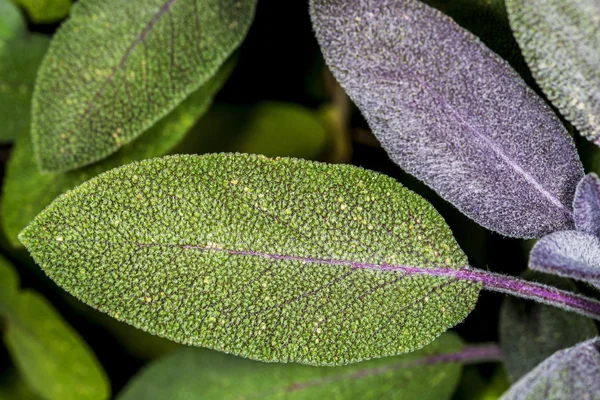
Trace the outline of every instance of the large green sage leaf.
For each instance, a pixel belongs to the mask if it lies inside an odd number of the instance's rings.
[[[600,3],[596,0],[506,0],[511,27],[535,79],[548,98],[568,121],[572,123],[586,138],[600,146],[600,31],[598,27],[600,19]]]
[[[445,354],[457,351],[462,347],[460,339],[454,334],[446,333],[422,350],[406,355],[385,358],[337,368],[307,366],[295,364],[269,364],[246,360],[232,356],[194,348],[186,348],[152,364],[130,382],[117,400],[150,400],[154,399],[185,400],[220,399],[224,400],[265,399],[328,399],[361,400],[386,398],[432,400],[443,400],[451,397],[460,376],[461,366],[455,362],[441,362]]]
[[[109,383],[102,368],[91,350],[78,334],[67,324],[47,300],[39,294],[30,290],[18,291],[16,274],[10,265],[0,257],[0,318],[6,320],[3,338],[11,356],[27,384],[41,397],[48,400],[70,399],[77,400],[92,399],[96,400],[109,398],[110,393]],[[10,275],[8,281],[3,280]]]
[[[481,286],[455,277],[434,275],[440,271],[456,271],[468,263],[442,218],[425,200],[383,175],[347,165],[330,165],[295,159],[270,159],[265,157],[234,154],[215,154],[202,156],[173,156],[139,162],[106,172],[58,198],[21,233],[20,238],[47,274],[65,289],[88,304],[148,332],[189,344],[200,345],[264,361],[291,361],[320,365],[337,365],[417,350],[466,317],[474,305]]]
[[[72,4],[72,0],[12,0],[16,3],[24,7],[34,23],[50,23],[55,22],[64,18],[68,15]]]
[[[215,94],[226,80],[235,64],[235,59],[226,63],[213,78],[192,94],[174,110],[136,140],[124,146],[116,153],[102,161],[83,168],[65,173],[51,173],[41,174],[32,156],[33,151],[29,134],[25,131],[18,137],[9,161],[4,184],[1,208],[4,230],[11,244],[16,247],[22,246],[17,237],[19,232],[29,224],[35,216],[61,194],[106,170],[137,160],[164,155],[174,148],[197,121],[207,110]]]
[[[110,155],[140,135],[214,75],[243,39],[253,17],[256,0],[82,0],[72,8],[72,15],[56,34],[40,69],[33,101],[32,134],[35,153],[40,169],[46,172],[62,172],[86,165]]]

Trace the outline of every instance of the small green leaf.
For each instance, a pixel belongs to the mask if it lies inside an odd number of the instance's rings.
[[[515,382],[556,351],[572,346],[599,335],[594,320],[550,306],[528,302],[519,299],[507,297],[502,306],[500,316],[500,341],[505,354],[505,367],[510,381]],[[530,270],[525,276],[536,280],[565,290],[576,291],[575,285],[569,280],[549,275],[532,273]]]
[[[62,318],[46,299],[38,293],[28,290],[17,293],[14,287],[15,293],[6,304],[6,296],[0,296],[0,315],[6,322],[3,337],[10,354],[26,382],[38,395],[47,400],[78,399],[107,399],[110,394],[109,383],[100,365],[91,350],[81,338]],[[0,258],[0,278],[4,279],[8,275],[11,281],[10,286],[16,285],[16,276],[12,267],[5,260]],[[2,292],[7,290],[2,286]]]
[[[8,0],[0,0],[0,41],[3,40],[8,39],[22,35],[27,31],[26,24],[24,19],[17,7]]]
[[[385,398],[431,400],[450,399],[460,376],[461,366],[457,363],[434,363],[435,356],[456,351],[462,347],[460,339],[454,334],[446,333],[422,350],[406,355],[385,358],[337,368],[313,367],[294,364],[269,364],[240,359],[232,356],[191,348],[184,349],[151,365],[131,381],[117,399],[122,400],[138,400],[167,399],[171,400],[204,399],[240,400],[249,399],[345,399],[380,399]]]
[[[4,142],[13,140],[20,134],[28,131],[30,122],[31,99],[38,68],[51,40],[43,35],[32,34],[14,38],[4,41],[0,41],[0,122],[0,141]]]
[[[505,0],[512,29],[535,79],[548,98],[567,120],[573,124],[587,139],[600,146],[600,31],[598,27],[600,19],[600,7],[597,0]]]
[[[245,153],[260,154],[271,157],[278,156],[285,156],[309,159],[316,159],[323,153],[326,143],[326,133],[324,125],[320,122],[315,112],[299,105],[286,103],[264,102],[251,107],[224,105],[215,105],[199,122],[184,142],[179,145],[175,152],[180,153],[241,152]]]
[[[59,195],[106,170],[134,161],[163,155],[172,150],[209,107],[213,97],[229,76],[235,64],[235,60],[230,60],[220,69],[218,73],[199,89],[193,93],[173,111],[157,123],[137,140],[123,147],[115,154],[100,162],[78,170],[65,173],[53,173],[41,174],[32,156],[33,151],[29,135],[25,131],[18,137],[9,161],[3,189],[3,198],[1,206],[2,222],[7,236],[12,245],[16,247],[22,246],[17,237],[19,232],[25,228],[27,224]]]
[[[191,93],[211,78],[242,41],[252,21],[256,0],[81,0],[73,7],[72,16],[57,32],[41,67],[33,100],[32,134],[35,153],[40,169],[46,172],[62,172],[84,166],[108,156],[137,137],[172,110]]]
[[[216,154],[201,156],[173,156],[139,162],[106,172],[58,198],[19,235],[39,265],[61,286],[86,303],[146,331],[187,344],[200,345],[264,361],[291,361],[319,365],[337,365],[412,351],[422,347],[465,318],[475,304],[481,285],[451,277],[425,273],[428,268],[460,269],[468,263],[442,218],[426,201],[388,177],[348,165],[330,165],[295,159],[278,159],[236,154]]]
[[[12,0],[16,3],[25,8],[30,17],[33,22],[38,24],[43,23],[50,23],[58,21],[68,16],[72,4],[72,0]]]

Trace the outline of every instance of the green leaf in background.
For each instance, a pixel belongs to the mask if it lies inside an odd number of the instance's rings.
[[[199,122],[193,129],[191,134],[175,149],[174,153],[238,152],[260,154],[271,157],[278,156],[285,156],[309,159],[316,159],[324,153],[327,137],[325,128],[319,119],[316,112],[298,105],[286,103],[264,102],[251,107],[216,104]]]
[[[68,16],[72,4],[72,0],[11,0],[14,2],[22,6],[27,12],[33,22],[37,24],[50,23],[58,21]]]
[[[427,268],[460,269],[468,263],[442,218],[430,204],[389,177],[348,165],[331,165],[287,158],[278,159],[238,154],[214,154],[202,156],[172,156],[139,162],[104,173],[57,199],[19,235],[39,266],[62,287],[86,303],[146,331],[184,343],[208,347],[263,361],[291,361],[317,365],[338,365],[412,351],[421,348],[466,317],[477,301],[480,285],[450,277],[428,275],[420,271]]]
[[[224,64],[217,74],[191,95],[174,110],[136,140],[120,149],[117,153],[100,162],[78,170],[65,173],[51,173],[41,174],[32,156],[33,151],[29,135],[25,131],[18,137],[9,161],[5,178],[1,208],[4,230],[11,244],[16,247],[22,246],[17,237],[19,232],[39,213],[59,195],[106,170],[137,160],[164,155],[172,149],[207,110],[214,96],[228,78],[235,64],[235,58]]]
[[[573,124],[586,138],[600,146],[600,30],[598,26],[600,19],[600,5],[597,0],[505,0],[512,29],[535,79],[548,98],[567,120]]]
[[[26,22],[17,7],[9,0],[0,0],[0,41],[8,39],[22,35],[26,33]]]
[[[34,149],[40,170],[47,172],[62,172],[84,166],[108,156],[137,137],[172,110],[190,94],[212,77],[243,40],[253,18],[256,0],[81,0],[73,8],[71,17],[56,33],[40,69],[33,100],[32,133]]]
[[[505,368],[510,381],[515,382],[556,351],[572,346],[598,335],[598,330],[593,320],[554,307],[513,298],[507,297],[503,303],[500,314],[500,342],[505,354]],[[562,289],[576,292],[574,284],[569,280],[550,275],[536,273],[529,271],[523,276]]]
[[[436,356],[457,351],[462,347],[460,339],[454,334],[446,333],[422,350],[406,355],[385,358],[337,368],[304,366],[295,364],[269,364],[241,359],[233,356],[192,348],[186,348],[152,364],[132,380],[117,399],[122,400],[185,400],[220,399],[224,400],[265,399],[326,399],[361,400],[390,398],[399,399],[438,400],[450,399],[460,376],[461,366],[457,363],[435,363]]]
[[[35,394],[19,374],[15,371],[11,369],[3,372],[0,376],[0,400],[43,400],[43,398]]]
[[[20,134],[28,133],[30,119],[31,101],[34,84],[38,68],[50,42],[48,37],[36,34],[28,34],[3,41],[0,41],[0,142],[12,141]]]
[[[92,351],[76,332],[62,318],[47,300],[38,293],[28,290],[18,292],[14,294],[7,303],[0,304],[0,317],[4,318],[6,328],[3,332],[3,338],[11,356],[28,385],[41,397],[48,400],[78,399],[107,399],[110,395],[110,389],[107,377]],[[5,259],[0,259],[0,277],[12,276],[9,286],[15,284],[15,273],[5,272],[12,269]],[[0,302],[6,300],[6,296],[0,296]],[[2,292],[7,289],[2,286]]]

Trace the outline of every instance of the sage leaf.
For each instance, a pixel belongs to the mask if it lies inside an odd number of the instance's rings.
[[[581,180],[577,187],[573,204],[575,224],[576,229],[595,236],[600,237],[600,181],[595,173],[590,173]]]
[[[548,106],[522,80],[514,70],[473,36],[443,14],[415,0],[384,0],[373,2],[354,0],[311,0],[311,13],[313,25],[327,64],[341,85],[362,112],[374,133],[393,161],[431,187],[465,214],[486,228],[514,237],[538,237],[557,230],[573,229],[571,205],[576,186],[584,173],[572,139]]]
[[[33,100],[32,137],[38,164],[42,172],[62,172],[84,166],[108,156],[140,135],[213,76],[244,38],[253,17],[256,0],[82,0],[73,7],[71,17],[57,32],[40,69]]]
[[[595,0],[575,0],[571,1],[551,0],[505,0],[512,29],[535,79],[548,98],[567,120],[573,124],[585,137],[600,146],[600,31],[597,24],[600,19],[600,4]]]
[[[68,16],[72,4],[72,0],[11,0],[23,7],[27,12],[33,22],[38,24],[51,23],[58,21]]]
[[[594,321],[588,318],[550,306],[538,303],[528,302],[515,298],[507,297],[503,302],[500,312],[500,341],[504,354],[504,364],[507,374],[511,381],[515,382],[556,351],[573,346],[599,335]],[[576,292],[576,288],[572,281],[554,276],[527,271],[524,277],[565,290]]]
[[[5,371],[0,378],[0,400],[43,400],[43,398],[35,394],[17,372],[11,369],[12,370]]]
[[[501,398],[501,400],[518,400],[522,399],[533,400],[593,399],[597,399],[600,392],[600,338],[594,338],[570,348],[557,352],[544,361],[510,388]]]
[[[214,77],[193,93],[176,108],[133,142],[122,147],[118,152],[103,160],[87,167],[65,173],[41,173],[32,157],[33,150],[30,136],[24,131],[17,139],[9,160],[3,188],[2,202],[0,208],[4,230],[11,245],[15,247],[22,247],[17,235],[47,206],[58,196],[102,172],[134,161],[163,155],[173,150],[197,121],[208,109],[214,96],[229,76],[235,64],[235,58],[225,64]]]
[[[385,358],[337,368],[313,367],[295,364],[267,364],[200,349],[186,348],[152,364],[144,370],[128,384],[116,400],[137,400],[168,399],[172,400],[197,399],[243,400],[248,399],[350,399],[380,399],[385,398],[435,400],[450,399],[460,377],[461,367],[458,363],[435,363],[436,359],[461,348],[461,341],[455,334],[445,333],[431,344],[416,352],[401,356]]]
[[[55,282],[84,302],[140,329],[186,344],[199,345],[263,361],[298,362],[316,365],[338,365],[408,352],[422,347],[465,318],[475,305],[481,284],[451,277],[425,273],[430,269],[454,271],[467,266],[467,261],[442,218],[425,200],[383,175],[347,165],[330,165],[296,159],[234,154],[215,154],[200,156],[171,156],[138,162],[106,172],[58,198],[19,235],[35,260]]]
[[[27,30],[25,20],[16,6],[9,0],[0,0],[0,43],[4,40],[23,35]]]
[[[575,279],[586,282],[600,289],[600,238],[583,232],[575,231],[562,231],[551,234],[540,239],[534,246],[530,254],[529,265],[530,269],[547,273]]]
[[[15,278],[16,274],[6,260],[0,258],[0,277],[4,278],[10,273],[12,296],[5,296],[6,285],[2,280],[2,290],[0,294],[0,318],[5,319],[6,323],[3,338],[10,355],[30,388],[43,399],[54,400],[71,399],[75,400],[94,399],[107,399],[110,395],[110,389],[107,377],[92,351],[82,339],[62,318],[47,300],[39,294],[31,290],[17,291]]]
[[[29,130],[31,110],[31,100],[38,69],[50,43],[50,39],[43,35],[30,34],[0,41],[0,122],[0,141],[9,142],[13,140],[20,134]]]

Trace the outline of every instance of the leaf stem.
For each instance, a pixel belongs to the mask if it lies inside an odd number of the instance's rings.
[[[520,278],[495,273],[476,269],[467,268],[453,271],[452,275],[460,279],[464,279],[482,284],[484,289],[509,294],[517,297],[534,300],[538,302],[554,306],[590,317],[600,321],[600,302],[594,299],[535,282],[526,281]]]
[[[476,344],[468,345],[457,352],[433,355],[424,358],[420,360],[420,364],[430,365],[448,362],[458,362],[462,364],[473,364],[502,361],[504,356],[501,347],[495,343],[483,343],[481,344]]]

